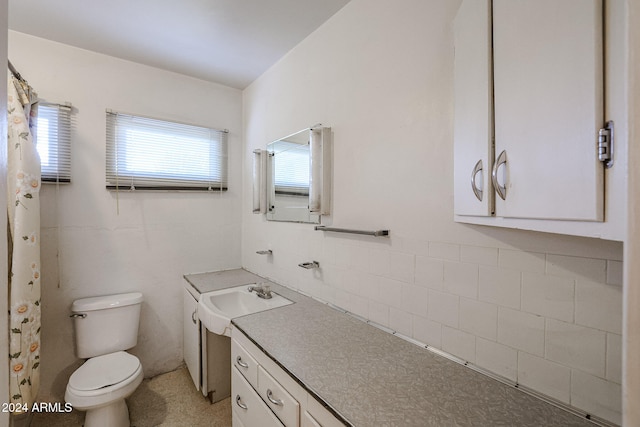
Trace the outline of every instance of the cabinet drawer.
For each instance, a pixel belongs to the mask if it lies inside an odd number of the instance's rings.
[[[307,418],[306,422],[303,417],[302,427],[314,427],[318,426],[323,427],[344,427],[345,425],[335,417],[335,416],[313,397],[309,394],[307,398],[307,403],[305,406],[305,415]]]
[[[301,427],[323,427],[322,425],[317,422],[317,420],[306,411],[303,412],[301,419]]]
[[[232,363],[254,388],[258,389],[258,363],[245,349],[234,340],[232,340],[231,355],[232,359]]]
[[[284,424],[287,427],[299,427],[299,405],[298,401],[268,373],[260,366],[258,368],[258,390],[261,397]]]
[[[260,398],[238,370],[234,368],[232,371],[232,389],[233,427],[243,426],[248,427],[282,427],[283,425]]]

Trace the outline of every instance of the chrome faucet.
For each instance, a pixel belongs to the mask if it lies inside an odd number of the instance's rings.
[[[272,294],[269,285],[262,284],[261,286],[249,286],[248,289],[249,292],[256,292],[256,295],[261,298],[266,299],[270,299],[272,298]]]

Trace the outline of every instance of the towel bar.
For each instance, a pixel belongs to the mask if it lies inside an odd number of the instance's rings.
[[[386,237],[390,234],[389,230],[378,230],[374,231],[358,230],[341,228],[321,226],[315,226],[315,231],[325,231],[354,234],[367,235],[378,237]]]

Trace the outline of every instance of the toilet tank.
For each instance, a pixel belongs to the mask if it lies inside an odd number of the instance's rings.
[[[80,299],[73,302],[72,309],[76,337],[76,355],[81,358],[89,358],[135,347],[137,340],[141,304],[143,300],[142,294],[138,292],[100,296]]]

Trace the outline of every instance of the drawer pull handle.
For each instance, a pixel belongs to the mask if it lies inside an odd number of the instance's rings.
[[[267,397],[270,402],[274,404],[279,406],[283,406],[283,401],[279,399],[275,399],[272,397],[273,395],[272,391],[269,389],[267,389]]]
[[[250,366],[246,363],[242,361],[241,356],[237,356],[236,361],[238,365],[245,369],[249,367]]]
[[[237,395],[235,400],[236,400],[237,407],[238,406],[243,409],[246,410],[248,409],[247,405],[246,405],[243,403],[242,403],[240,395]]]

